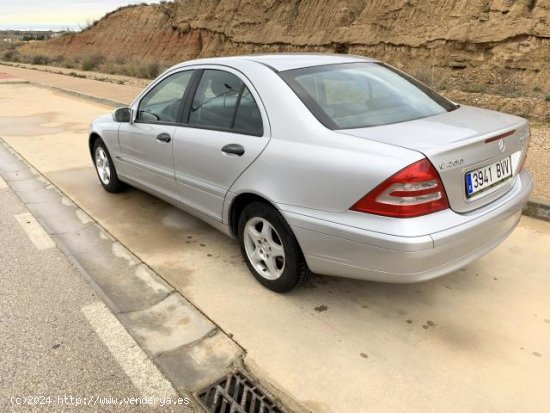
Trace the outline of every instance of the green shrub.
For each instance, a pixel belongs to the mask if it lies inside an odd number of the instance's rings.
[[[70,76],[80,78],[86,78],[86,76],[85,75],[74,72],[71,72],[67,74]]]
[[[65,68],[72,69],[76,67],[77,65],[73,60],[65,58],[60,64],[60,66]]]
[[[127,63],[127,60],[124,58],[120,57],[116,57],[113,61],[114,64],[119,65],[123,65]]]
[[[81,69],[85,71],[92,71],[97,70],[102,63],[104,63],[105,59],[103,55],[96,54],[94,55],[87,56],[83,58],[80,64],[81,65]]]
[[[64,62],[65,58],[61,55],[57,55],[50,59],[50,64],[52,64],[56,66],[59,66]]]
[[[35,55],[31,57],[30,62],[34,65],[47,65],[50,63],[50,59],[48,56],[42,55]]]
[[[147,79],[153,79],[157,77],[161,72],[161,65],[157,62],[153,62],[149,63],[146,63],[141,65],[138,73],[138,77],[141,77]]]
[[[157,62],[145,62],[133,61],[125,64],[117,65],[114,69],[116,74],[147,79],[153,79],[157,77],[163,70],[164,66]]]
[[[2,60],[14,62],[20,62],[20,57],[19,52],[15,49],[9,49],[4,52],[2,56]]]

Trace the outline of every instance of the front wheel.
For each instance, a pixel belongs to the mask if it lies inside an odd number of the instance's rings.
[[[125,187],[123,183],[119,179],[114,164],[103,140],[97,139],[94,144],[94,150],[93,148],[95,168],[101,184],[106,191],[113,193],[121,192]]]
[[[244,209],[239,218],[238,235],[242,254],[249,269],[257,280],[268,289],[278,292],[288,292],[298,285],[307,281],[311,274],[308,268],[300,248],[290,228],[280,213],[272,207],[264,203],[256,202],[249,205]]]

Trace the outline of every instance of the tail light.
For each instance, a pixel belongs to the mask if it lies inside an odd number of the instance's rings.
[[[416,217],[447,209],[449,205],[445,191],[439,175],[431,163],[425,158],[401,170],[376,187],[369,193],[352,206],[351,210],[392,217],[403,218]]]

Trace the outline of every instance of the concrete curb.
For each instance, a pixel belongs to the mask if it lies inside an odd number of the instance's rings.
[[[532,199],[528,201],[527,205],[524,207],[523,212],[524,215],[543,220],[550,222],[550,203],[545,201]]]
[[[69,95],[98,103],[103,105],[110,106],[115,108],[120,107],[124,107],[128,106],[128,103],[124,103],[113,100],[107,98],[103,98],[87,94],[77,91],[47,84],[37,82],[33,81],[26,81],[25,83],[35,86],[53,90],[61,92]]]
[[[18,79],[12,80],[6,79],[8,80],[0,80],[0,85],[11,85],[24,84],[28,84],[32,83],[30,81]]]

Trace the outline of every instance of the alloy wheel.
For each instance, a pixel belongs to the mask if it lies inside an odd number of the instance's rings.
[[[99,177],[103,184],[109,185],[111,178],[111,170],[109,160],[107,155],[104,149],[100,146],[96,148],[95,159],[96,168],[98,173]]]
[[[281,277],[285,268],[285,251],[280,237],[276,230],[266,219],[258,217],[253,217],[246,223],[244,231],[244,244],[248,259],[256,271],[263,277],[269,280],[275,280]]]

